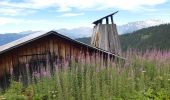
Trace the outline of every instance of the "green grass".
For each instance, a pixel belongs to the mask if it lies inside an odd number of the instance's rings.
[[[111,65],[108,67],[103,67],[92,64],[87,64],[73,63],[68,67],[71,69],[63,70],[65,69],[60,69],[56,72],[54,76],[49,77],[37,78],[38,82],[34,83],[34,82],[27,87],[22,87],[21,83],[13,81],[9,89],[1,93],[0,100],[58,100],[170,100],[170,52],[163,53],[159,52],[154,52],[150,52],[143,54],[139,54],[132,52],[127,54],[127,60],[124,66],[120,66],[119,64]],[[161,58],[163,59],[158,59]]]

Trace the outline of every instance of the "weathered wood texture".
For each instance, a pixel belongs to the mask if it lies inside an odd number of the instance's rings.
[[[93,34],[91,40],[91,44],[96,47],[100,48],[113,53],[119,55],[121,55],[121,51],[120,42],[118,36],[117,27],[116,29],[116,24],[100,24],[100,23],[94,27]]]
[[[87,46],[59,37],[53,34],[51,34],[23,45],[13,49],[0,55],[0,84],[1,88],[7,87],[10,82],[10,79],[14,79],[18,81],[21,81],[26,84],[30,81],[28,75],[29,76],[31,76],[35,74],[44,74],[40,72],[48,71],[51,74],[53,74],[56,69],[59,68],[67,68],[67,67],[71,61],[74,61],[84,63],[94,63],[99,64],[105,66],[107,62],[108,58],[113,61],[114,57],[113,55],[110,55],[97,49],[91,48]],[[101,39],[100,42],[102,42]]]
[[[113,20],[113,15],[114,15],[119,12],[117,11],[113,13],[99,19],[93,22],[93,24],[98,25],[98,24],[102,24],[102,22],[105,18],[106,20],[107,25],[109,22],[109,17],[111,19],[112,25],[114,23]]]

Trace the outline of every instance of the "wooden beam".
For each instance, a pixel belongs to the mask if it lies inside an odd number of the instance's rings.
[[[101,23],[103,19],[110,17],[119,12],[117,11],[113,13],[103,17],[93,22],[93,24],[97,25],[100,21]]]
[[[107,16],[106,20],[106,24],[109,24],[109,20]]]
[[[111,18],[111,23],[114,24],[113,17],[114,16],[110,16]]]

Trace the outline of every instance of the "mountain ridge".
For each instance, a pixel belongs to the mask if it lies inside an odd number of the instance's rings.
[[[170,48],[170,24],[161,24],[163,25],[148,27],[149,28],[144,28],[133,32],[129,34],[125,34],[119,35],[120,40],[123,52],[124,51],[125,51],[129,49],[134,49],[140,51],[151,50],[155,49],[160,50],[169,50]],[[90,44],[90,37],[85,37],[87,38],[80,38],[76,40],[89,44]]]
[[[135,31],[139,30],[143,28],[152,27],[150,26],[155,26],[163,24],[166,24],[170,22],[161,21],[163,20],[154,19],[150,19],[150,20],[139,21],[131,22],[128,23],[120,26],[118,26],[118,30],[119,34],[131,33]]]
[[[132,32],[142,28],[145,28],[149,26],[158,25],[163,23],[167,23],[169,22],[165,22],[160,20],[144,20],[146,21],[141,21],[131,22],[121,26],[117,26],[119,33],[119,35],[122,31],[122,30],[124,31],[123,34],[130,32]],[[92,35],[92,30],[93,32],[92,28],[88,27],[78,27],[80,28],[66,29],[65,28],[54,30],[56,31],[71,38],[76,39],[76,38],[89,37]],[[39,32],[37,31],[27,30],[29,31],[18,32],[20,33],[14,33],[0,34],[0,45],[3,45],[7,43],[11,42],[15,40],[23,37],[29,34],[36,33],[34,32]]]

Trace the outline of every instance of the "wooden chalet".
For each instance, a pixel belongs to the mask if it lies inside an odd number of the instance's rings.
[[[60,34],[59,33],[54,31],[49,31],[51,32],[38,32],[22,38],[2,46],[0,46],[0,87],[4,87],[8,86],[10,82],[9,81],[11,77],[15,77],[16,80],[21,80],[25,82],[27,82],[27,75],[31,75],[35,72],[40,72],[43,67],[46,70],[50,71],[50,73],[53,73],[56,67],[56,66],[61,67],[65,67],[65,64],[67,64],[74,60],[74,61],[79,62],[81,62],[83,58],[85,63],[86,62],[93,63],[97,61],[97,60],[104,65],[106,64],[108,59],[113,62],[116,57],[121,58],[121,57],[114,54],[106,51],[102,49],[88,45],[65,36]]]
[[[122,55],[121,52],[121,47],[118,34],[117,29],[117,27],[113,20],[113,15],[114,15],[119,12],[117,11],[113,13],[99,19],[93,22],[94,26],[95,24],[93,31],[93,33],[91,39],[91,44],[92,46],[100,48],[113,53],[117,55]],[[105,20],[105,24],[104,22]]]
[[[117,12],[111,14],[101,18],[93,23],[94,24],[95,24],[91,42],[91,45],[88,45],[70,38],[60,34],[59,33],[55,31],[45,32],[39,32],[32,34],[2,46],[0,46],[0,88],[6,88],[10,83],[10,79],[14,79],[14,80],[23,82],[23,83],[27,84],[30,78],[36,73],[40,73],[46,71],[50,72],[50,74],[53,74],[57,69],[62,68],[67,69],[70,63],[74,61],[75,62],[87,64],[95,64],[97,67],[97,64],[101,66],[107,66],[108,62],[114,62],[115,58],[125,59],[117,55],[121,55],[121,51],[120,44],[117,31],[116,26],[113,21],[113,15],[117,13]],[[102,23],[104,19],[106,20],[106,24]],[[109,24],[109,17],[111,20],[111,24]]]

